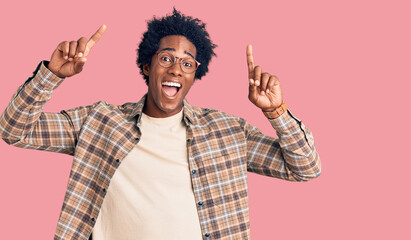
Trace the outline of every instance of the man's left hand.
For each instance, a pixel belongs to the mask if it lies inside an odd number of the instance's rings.
[[[263,72],[261,66],[254,66],[254,61],[252,51],[252,46],[248,44],[246,52],[249,76],[249,94],[248,98],[252,103],[261,109],[266,112],[272,112],[282,104],[283,100],[282,96],[282,92],[279,79],[277,77],[266,72]]]

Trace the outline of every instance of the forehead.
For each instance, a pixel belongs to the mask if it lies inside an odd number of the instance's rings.
[[[186,38],[186,37],[178,35],[168,35],[170,36],[163,37],[160,41],[159,46],[159,50],[161,50],[166,48],[169,52],[171,48],[172,49],[176,52],[181,54],[185,54],[189,53],[195,57],[196,55],[196,48],[193,43]]]

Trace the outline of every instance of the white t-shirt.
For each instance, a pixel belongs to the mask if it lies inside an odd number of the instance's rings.
[[[159,240],[170,239],[189,240],[202,239],[202,235],[192,187],[188,163],[186,140],[186,128],[182,120],[183,114],[181,110],[178,114],[165,118],[153,118],[143,114],[141,118],[141,124],[140,129],[142,134],[140,141],[122,162],[112,178],[95,225],[93,229],[93,240],[124,240],[128,239],[139,240]]]

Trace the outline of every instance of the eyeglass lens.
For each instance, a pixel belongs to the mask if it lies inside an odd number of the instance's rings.
[[[158,58],[159,64],[163,67],[168,68],[173,66],[174,65],[176,61],[176,57],[170,53],[166,52],[162,52],[158,53]],[[180,57],[180,64],[183,71],[187,73],[192,73],[196,71],[197,67],[197,62],[192,58],[185,58],[181,59]]]

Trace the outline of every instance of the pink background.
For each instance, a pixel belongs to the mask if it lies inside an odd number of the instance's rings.
[[[256,1],[179,1],[147,2],[118,0],[105,3],[97,1],[9,1],[0,7],[1,53],[0,63],[2,75],[0,94],[0,111],[4,110],[14,92],[32,73],[39,61],[49,58],[58,43],[64,40],[76,40],[82,36],[89,37],[103,23],[108,26],[106,33],[90,54],[85,69],[80,75],[67,79],[54,93],[52,99],[45,107],[45,111],[58,111],[103,100],[116,104],[139,100],[147,89],[135,63],[135,51],[146,26],[145,20],[171,12],[173,7],[205,21],[212,39],[219,46],[216,50],[218,57],[212,60],[209,74],[202,80],[195,83],[187,98],[194,105],[218,109],[244,118],[267,134],[275,135],[262,114],[247,99],[247,73],[245,47],[247,43],[253,43],[255,62],[266,71],[278,76],[282,82],[285,100],[293,111],[313,132],[324,170],[319,178],[307,183],[292,183],[249,173],[249,192],[252,239],[411,239],[409,230],[411,213],[409,140],[410,134],[410,94],[411,18],[409,1]],[[1,141],[0,146],[0,227],[0,239],[52,239],[63,200],[72,160],[71,156],[38,151],[14,148]]]

